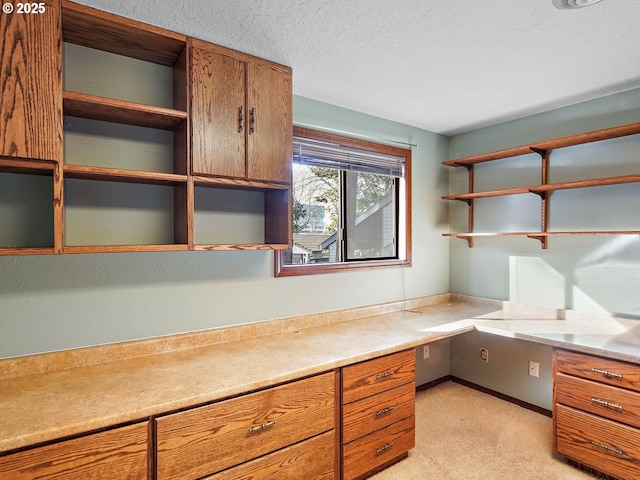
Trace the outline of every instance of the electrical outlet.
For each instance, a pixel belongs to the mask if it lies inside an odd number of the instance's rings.
[[[489,353],[488,349],[484,348],[481,348],[480,351],[480,358],[482,362],[488,363],[489,361]]]
[[[423,359],[428,359],[430,356],[430,352],[429,345],[424,345],[423,348]]]
[[[528,364],[528,374],[533,377],[539,377],[539,362],[529,361]]]

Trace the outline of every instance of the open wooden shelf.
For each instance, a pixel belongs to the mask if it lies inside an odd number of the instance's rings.
[[[461,233],[445,233],[443,236],[455,237],[464,239],[468,238],[489,237],[501,237],[514,236],[534,238],[542,237],[561,236],[599,235],[640,235],[640,230],[636,231],[626,230],[613,230],[611,231],[569,231],[539,232],[535,231],[527,232],[483,232]]]
[[[493,197],[531,193],[538,194],[561,190],[603,186],[607,186],[640,182],[640,174],[629,175],[601,178],[549,184],[518,187],[496,190],[443,196],[441,199],[466,201],[475,199]]]
[[[188,245],[184,244],[167,244],[165,245],[99,245],[77,246],[65,246],[62,253],[69,254],[82,254],[105,253],[119,253],[142,252],[158,252],[181,251],[188,251]]]
[[[640,183],[640,174],[634,174],[555,183],[547,183],[550,152],[555,149],[640,134],[640,122],[629,124],[535,143],[497,151],[480,154],[443,162],[444,166],[465,167],[469,175],[469,192],[444,196],[443,199],[463,201],[467,203],[469,209],[468,232],[450,233],[442,235],[467,240],[469,247],[473,246],[473,239],[481,237],[520,236],[539,240],[543,248],[547,248],[548,237],[557,236],[586,235],[640,235],[640,231],[635,230],[569,231],[548,232],[549,195],[552,191]],[[484,198],[526,194],[531,193],[541,196],[541,231],[529,232],[474,232],[474,200]],[[541,159],[541,184],[478,192],[474,191],[474,166],[481,163],[524,155],[537,153]]]
[[[65,178],[71,178],[134,183],[160,185],[173,185],[186,184],[188,179],[187,175],[120,169],[79,165],[69,165],[65,164],[63,168]]]
[[[33,50],[46,53],[32,61],[17,52],[9,59],[19,67],[8,72],[11,82],[23,82],[26,75],[33,85],[50,85],[50,89],[30,89],[19,99],[14,88],[3,92],[4,103],[17,106],[8,132],[26,145],[0,151],[0,179],[17,201],[0,204],[0,255],[73,254],[202,250],[279,250],[289,247],[291,224],[291,71],[289,67],[67,0],[51,2],[46,15],[31,16],[3,34],[5,39],[22,37],[31,38]],[[236,106],[225,115],[226,102],[240,100],[245,112],[259,111],[262,129],[239,131]],[[194,168],[194,162],[206,156],[209,163],[242,165],[243,175]],[[211,126],[211,111],[222,111],[220,125]],[[232,62],[243,75],[220,74]],[[99,81],[94,82],[95,71],[86,69],[92,61],[100,65]],[[195,59],[207,60],[198,68]],[[202,81],[206,83],[203,89],[194,88]],[[246,230],[235,228],[239,222]]]
[[[469,166],[490,161],[499,160],[534,153],[544,152],[566,147],[612,139],[636,134],[640,133],[640,122],[624,125],[600,130],[543,141],[521,146],[455,159],[442,163],[448,166]]]
[[[37,160],[22,160],[5,157],[0,157],[0,172],[17,173],[42,174],[43,175],[52,175],[56,167],[57,163],[53,161]]]
[[[227,244],[216,244],[212,245],[194,245],[194,251],[237,251],[260,250],[284,250],[291,247],[287,244],[247,244],[243,245]]]
[[[174,130],[187,119],[187,112],[183,111],[120,100],[77,92],[63,91],[63,114],[82,118],[167,130]]]
[[[289,190],[289,185],[274,182],[247,180],[219,177],[215,177],[193,176],[194,184],[198,186],[208,187],[232,188],[268,191],[275,190]]]
[[[186,36],[157,27],[64,0],[62,4],[62,25],[64,41],[76,44],[167,66],[173,66],[184,49],[187,40]]]

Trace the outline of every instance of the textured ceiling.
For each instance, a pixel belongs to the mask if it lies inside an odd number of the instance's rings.
[[[606,0],[590,7],[573,10],[556,10],[549,0],[172,0],[79,0],[83,3],[291,66],[294,73],[294,94],[337,105],[436,132],[450,135],[633,88],[640,87],[640,7],[637,0]]]

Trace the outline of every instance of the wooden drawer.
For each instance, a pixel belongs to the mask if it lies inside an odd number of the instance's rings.
[[[640,365],[602,358],[561,350],[555,350],[555,363],[557,371],[567,374],[581,377],[640,392]]]
[[[342,403],[346,404],[407,383],[415,382],[415,353],[413,349],[363,362],[343,368],[342,380],[343,396]]]
[[[640,430],[608,420],[561,405],[556,405],[556,416],[557,452],[582,464],[618,478],[628,480],[640,478]]]
[[[382,429],[372,433],[343,446],[343,480],[352,480],[402,455],[415,446],[415,417],[411,416]]]
[[[636,427],[640,428],[640,393],[588,380],[559,373],[555,378],[556,402],[624,423]]]
[[[157,451],[157,470],[158,480],[200,478],[220,471],[271,452],[334,428],[335,384],[335,373],[331,372],[259,392],[174,414],[156,419]]]
[[[0,457],[0,478],[15,480],[52,479],[77,480],[111,480],[115,479],[132,480],[147,480],[148,436],[148,422],[143,423],[115,429],[31,449]]]
[[[208,477],[202,480],[236,480],[240,479],[253,480],[335,480],[335,433],[331,431],[257,459]]]
[[[413,383],[408,383],[399,387],[351,403],[343,407],[343,443],[348,443],[362,436],[387,426],[397,421],[415,414],[415,388]]]

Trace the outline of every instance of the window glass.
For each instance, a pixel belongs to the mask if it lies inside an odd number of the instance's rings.
[[[402,149],[294,127],[294,149],[292,180],[292,249],[276,252],[276,276],[322,273],[353,268],[410,264],[410,150]]]

